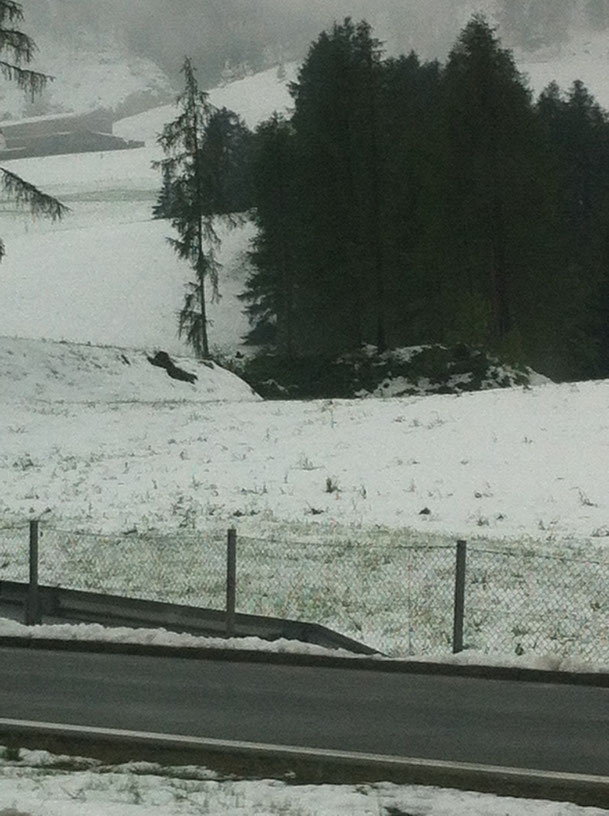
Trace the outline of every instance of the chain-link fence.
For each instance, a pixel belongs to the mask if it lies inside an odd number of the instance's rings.
[[[469,547],[465,596],[464,646],[489,653],[532,654],[546,654],[590,660],[609,660],[609,561],[571,558],[567,555],[495,551]]]
[[[226,593],[225,534],[137,535],[103,535],[64,530],[40,524],[38,550],[38,584],[137,598],[166,601],[210,608],[223,608]],[[28,525],[20,530],[12,530],[8,538],[0,529],[0,558],[5,554],[6,568],[0,567],[0,579],[28,581]]]
[[[237,537],[236,611],[323,624],[389,655],[440,656],[454,647],[456,548],[453,544],[431,545],[370,538],[366,540],[328,537],[312,540]],[[516,549],[505,551],[470,545],[467,549],[462,633],[464,646],[490,654],[552,655],[598,661],[609,661],[609,558],[584,559]],[[160,600],[222,610],[227,602],[227,533],[180,533],[163,536],[139,535],[96,535],[40,526],[38,583],[136,598]],[[0,530],[0,580],[28,581],[28,525]]]
[[[355,638],[385,653],[404,654],[444,652],[451,648],[454,580],[454,546],[427,547],[371,545],[352,540],[296,541],[276,541],[238,536],[237,609],[242,612],[291,618],[322,624]]]
[[[6,525],[0,525],[0,579],[24,582],[28,582],[29,566],[28,534],[29,526],[27,522],[22,524]]]

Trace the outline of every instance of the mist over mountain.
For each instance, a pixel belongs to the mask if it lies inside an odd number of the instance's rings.
[[[172,0],[171,4],[162,0],[55,0],[30,0],[24,4],[27,30],[37,39],[51,35],[60,42],[68,41],[75,47],[111,41],[131,55],[151,60],[174,79],[186,53],[197,63],[204,82],[214,82],[227,64],[236,65],[246,63],[253,69],[266,67],[283,59],[301,59],[310,41],[336,20],[349,16],[368,19],[390,52],[415,50],[424,56],[442,56],[472,11],[493,6],[492,0],[474,3],[469,0],[288,0]]]
[[[423,59],[444,59],[462,27],[474,12],[484,12],[497,27],[505,45],[526,54],[549,48],[554,59],[574,32],[603,31],[609,24],[609,0],[170,0],[39,0],[25,0],[23,29],[33,37],[41,50],[35,67],[58,77],[45,94],[31,105],[14,88],[0,88],[0,107],[5,115],[37,114],[95,107],[104,104],[126,115],[170,100],[180,84],[179,70],[186,54],[194,60],[202,87],[212,87],[223,79],[231,79],[281,63],[302,60],[310,43],[320,32],[346,16],[369,21],[388,55],[416,51]]]

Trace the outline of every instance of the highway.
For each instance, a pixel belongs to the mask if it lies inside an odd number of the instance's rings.
[[[609,776],[609,688],[442,676],[240,662],[12,648],[2,647],[0,651],[0,717],[57,723],[307,747],[551,771]]]

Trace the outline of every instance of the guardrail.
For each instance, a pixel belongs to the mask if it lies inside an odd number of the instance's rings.
[[[35,591],[36,623],[44,616],[67,621],[92,622],[115,626],[144,627],[162,627],[175,631],[210,637],[258,637],[270,641],[284,638],[336,649],[344,649],[356,654],[369,655],[379,654],[374,649],[318,624],[271,617],[237,613],[169,603],[136,599],[62,588],[36,585]],[[24,582],[0,581],[0,603],[24,609],[26,622],[33,623],[32,598],[32,587]]]

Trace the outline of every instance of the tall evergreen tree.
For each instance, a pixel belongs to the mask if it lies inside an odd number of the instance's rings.
[[[312,46],[292,88],[295,107],[293,121],[297,151],[300,158],[301,212],[310,236],[305,252],[307,268],[302,271],[310,288],[312,343],[316,338],[325,345],[350,348],[376,339],[383,346],[383,273],[380,206],[378,120],[376,116],[380,45],[372,36],[370,26],[364,22],[356,24],[349,18],[322,34]]]
[[[544,128],[549,147],[554,157],[560,232],[556,237],[561,247],[560,274],[555,277],[556,285],[549,295],[560,300],[563,342],[562,355],[565,364],[558,373],[564,375],[606,373],[609,368],[609,210],[609,118],[581,82],[576,80],[566,95],[553,83],[543,91],[537,105],[537,114]]]
[[[37,50],[34,41],[26,34],[16,27],[23,19],[22,4],[13,0],[0,0],[0,71],[6,80],[14,82],[23,90],[33,97],[40,93],[52,77],[28,68]],[[5,192],[19,204],[27,208],[35,216],[44,216],[56,220],[62,217],[68,209],[55,198],[46,194],[8,169],[0,167],[1,182]],[[4,243],[0,239],[0,259],[5,255]]]
[[[437,262],[437,242],[430,225],[435,221],[441,197],[436,190],[440,170],[439,117],[440,83],[440,65],[436,62],[422,63],[413,51],[407,56],[387,60],[382,66],[379,120],[383,206],[382,214],[383,255],[385,266],[388,341],[392,346],[444,340],[441,300],[437,295],[442,286],[443,270]]]
[[[245,161],[242,155],[247,137],[247,129],[238,117],[227,109],[217,110],[209,101],[208,94],[199,89],[191,59],[186,58],[182,68],[185,81],[184,89],[176,100],[180,112],[177,118],[165,126],[158,140],[167,157],[154,164],[162,173],[162,188],[153,212],[158,217],[168,218],[179,237],[168,239],[178,256],[189,263],[195,274],[194,280],[188,283],[183,307],[179,315],[178,336],[184,336],[197,355],[206,358],[209,354],[206,290],[210,287],[212,299],[219,297],[218,281],[219,263],[216,256],[220,241],[216,227],[216,218],[222,218],[230,224],[236,223],[235,211],[246,207],[250,195],[243,166]]]
[[[242,298],[247,301],[246,313],[255,327],[249,338],[252,343],[263,340],[273,341],[281,352],[291,357],[295,350],[295,319],[296,271],[298,267],[298,186],[295,179],[296,165],[292,125],[275,113],[270,119],[260,125],[256,133],[253,166],[253,176],[255,203],[254,219],[258,232],[253,241],[250,256],[254,269]]]
[[[515,325],[514,305],[519,282],[526,288],[530,283],[518,281],[518,273],[524,271],[518,257],[536,194],[536,175],[529,164],[534,161],[537,138],[530,94],[517,70],[511,53],[501,48],[494,31],[483,17],[476,15],[464,29],[449,57],[444,73],[445,119],[448,155],[447,196],[450,206],[448,216],[449,244],[452,248],[454,269],[460,290],[480,303],[486,303],[490,321],[487,336],[478,338],[500,346]]]

